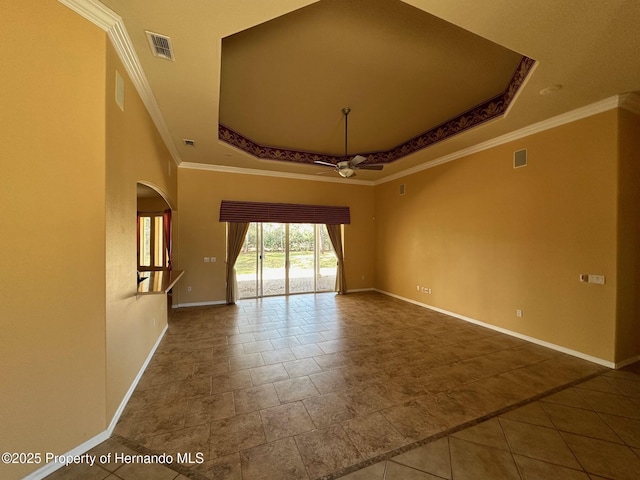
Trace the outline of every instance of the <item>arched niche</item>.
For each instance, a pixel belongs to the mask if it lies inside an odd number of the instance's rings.
[[[172,210],[174,209],[168,198],[160,189],[149,183],[145,182],[137,182],[137,187],[136,191],[137,195],[137,210],[140,212],[164,211],[168,208]]]
[[[171,289],[184,272],[174,270],[172,264],[173,237],[172,239],[172,214],[173,208],[167,196],[159,189],[151,184],[144,182],[137,182],[137,224],[136,228],[137,266],[138,271],[137,280],[138,284],[137,295],[160,294],[168,294],[168,306],[171,307]]]

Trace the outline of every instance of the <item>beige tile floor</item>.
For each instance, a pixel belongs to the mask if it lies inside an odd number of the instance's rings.
[[[115,463],[92,467],[78,466],[57,471],[49,479],[208,479],[219,480],[322,479],[369,480],[458,479],[570,479],[640,479],[640,366],[615,371],[380,294],[370,292],[337,296],[333,294],[302,295],[239,301],[238,305],[179,309],[171,313],[170,326],[111,437],[92,452],[138,455],[191,453],[194,463],[151,464]]]

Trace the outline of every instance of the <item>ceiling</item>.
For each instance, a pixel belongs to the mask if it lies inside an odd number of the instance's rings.
[[[133,50],[133,61],[142,73],[138,87],[150,101],[147,105],[177,163],[199,168],[259,170],[284,175],[308,175],[312,178],[350,182],[304,156],[272,154],[292,151],[334,156],[344,155],[344,107],[350,107],[348,154],[388,152],[369,160],[386,164],[383,171],[358,171],[356,179],[377,182],[511,132],[620,94],[640,91],[640,34],[640,4],[635,0],[578,0],[519,2],[508,0],[322,0],[318,2],[299,0],[192,0],[188,3],[171,0],[101,0],[121,21]],[[413,148],[397,148],[454,120],[466,122],[465,113],[508,92],[510,102],[500,114]],[[175,61],[153,57],[145,32],[150,31],[171,37]],[[244,144],[254,145],[254,152],[268,150],[274,159],[261,158],[242,149]],[[522,59],[531,63],[514,84]],[[234,141],[219,138],[219,132],[238,134]],[[542,96],[540,92],[558,84],[562,87]],[[60,0],[66,3],[83,3],[91,0]],[[184,139],[194,140],[195,146],[185,146]],[[388,155],[394,148],[402,154]]]

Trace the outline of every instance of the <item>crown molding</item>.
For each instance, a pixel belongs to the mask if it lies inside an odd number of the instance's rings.
[[[225,166],[206,164],[191,162],[182,162],[178,168],[183,169],[202,170],[223,173],[262,176],[311,181],[333,183],[370,186],[374,185],[374,181],[359,180],[351,178],[333,177],[322,177],[318,175],[300,174],[277,171],[272,171]]]
[[[101,3],[96,0],[57,0],[107,33],[135,88],[157,129],[176,165],[180,165],[182,161],[179,153],[173,141],[159,106],[152,91],[121,17]]]
[[[531,125],[515,131],[472,146],[455,152],[379,180],[375,181],[373,185],[379,185],[420,172],[457,159],[495,147],[525,137],[610,110],[623,106],[622,101],[623,95],[617,95],[594,103]],[[640,106],[640,96],[633,94],[629,94],[630,97],[637,97],[636,100],[628,100],[625,104],[629,105]]]

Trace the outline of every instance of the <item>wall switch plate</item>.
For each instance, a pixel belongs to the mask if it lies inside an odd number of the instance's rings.
[[[210,260],[209,257],[204,257],[204,261],[205,263],[209,263]]]
[[[211,260],[209,260],[213,263],[214,263],[218,260],[217,259],[216,257],[211,257]]]

